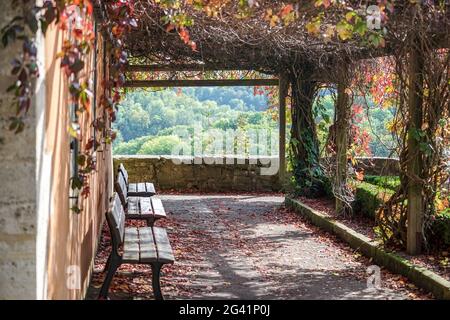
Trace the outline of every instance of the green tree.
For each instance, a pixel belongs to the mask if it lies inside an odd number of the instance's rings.
[[[120,155],[136,155],[139,151],[144,143],[151,140],[153,138],[148,136],[143,136],[145,137],[140,137],[132,140],[128,142],[122,142],[115,145],[113,150],[115,154]]]
[[[187,143],[176,136],[159,136],[145,142],[141,147],[137,154],[142,155],[171,155],[173,150],[176,148],[187,147]]]

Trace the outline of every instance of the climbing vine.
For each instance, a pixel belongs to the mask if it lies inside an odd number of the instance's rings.
[[[22,14],[15,17],[1,30],[2,42],[5,47],[19,41],[23,44],[22,54],[14,59],[12,73],[18,79],[7,89],[14,94],[15,115],[11,119],[10,129],[17,133],[23,131],[25,124],[24,120],[30,108],[34,89],[33,84],[34,80],[39,77],[39,70],[37,58],[37,48],[35,42],[35,35],[40,29],[45,36],[48,26],[55,24],[60,30],[64,31],[64,41],[61,51],[57,55],[63,72],[68,82],[70,97],[70,104],[76,114],[72,118],[68,130],[70,134],[78,143],[79,147],[75,156],[78,166],[77,174],[71,177],[71,188],[79,191],[84,198],[90,194],[89,176],[96,168],[95,152],[102,143],[110,143],[114,138],[114,134],[108,123],[114,119],[116,106],[120,99],[120,88],[123,83],[124,66],[128,63],[123,38],[132,28],[137,27],[137,22],[132,1],[110,1],[105,4],[106,17],[99,27],[105,36],[109,37],[108,48],[111,54],[109,62],[108,79],[105,79],[102,92],[99,100],[101,109],[105,110],[105,114],[92,122],[91,126],[97,133],[94,138],[86,139],[88,128],[83,128],[79,122],[80,115],[90,111],[93,95],[89,79],[94,70],[88,70],[88,62],[93,51],[96,34],[94,18],[94,3],[90,0],[44,0],[41,6],[34,5],[31,0],[13,1],[13,6],[17,6],[21,2],[23,8]],[[76,204],[71,209],[76,212],[81,212],[80,205]]]
[[[395,71],[397,91],[396,104],[398,113],[389,127],[398,140],[397,150],[400,160],[400,187],[384,205],[378,213],[379,226],[378,230],[382,238],[388,243],[402,246],[406,246],[407,237],[408,197],[410,185],[416,185],[421,187],[422,208],[421,208],[423,224],[421,232],[423,243],[428,250],[432,244],[430,240],[434,237],[433,222],[441,214],[448,210],[450,197],[448,189],[449,174],[450,174],[447,149],[450,143],[450,124],[448,120],[450,115],[450,102],[449,83],[450,75],[449,64],[450,55],[448,50],[434,50],[430,45],[429,40],[422,38],[418,45],[421,54],[428,58],[424,61],[422,73],[423,79],[420,83],[423,92],[420,96],[422,100],[421,116],[421,123],[419,127],[415,127],[412,123],[413,119],[408,109],[409,97],[411,93],[410,81],[410,64],[409,60],[410,52],[406,48],[401,50],[395,58]],[[418,174],[414,175],[408,170],[412,158],[420,159],[420,165]],[[413,139],[419,146],[418,151],[410,151],[408,140]],[[410,45],[409,50],[416,45]]]
[[[82,196],[87,197],[90,193],[89,176],[95,169],[95,150],[104,143],[109,143],[115,138],[109,122],[114,121],[129,53],[144,61],[170,56],[168,63],[184,63],[189,60],[238,66],[247,63],[248,68],[271,74],[291,71],[293,127],[291,149],[297,183],[304,193],[317,194],[323,193],[327,178],[320,161],[320,154],[312,109],[313,100],[324,78],[307,81],[300,78],[302,73],[312,71],[307,76],[328,74],[343,61],[350,64],[379,53],[388,45],[390,54],[395,53],[396,83],[386,77],[372,78],[373,87],[378,86],[372,94],[374,101],[383,104],[396,100],[400,111],[389,127],[398,134],[398,153],[402,163],[402,188],[386,205],[380,213],[381,231],[386,239],[398,239],[404,244],[406,221],[406,197],[408,185],[414,184],[427,185],[424,189],[426,221],[430,220],[435,210],[449,204],[440,187],[448,178],[443,160],[445,148],[448,144],[448,52],[436,54],[439,30],[446,25],[446,1],[354,1],[320,0],[304,2],[294,2],[259,0],[104,0],[42,0],[42,5],[36,6],[32,0],[15,0],[14,6],[21,4],[22,12],[11,20],[0,32],[4,46],[20,41],[23,51],[13,62],[12,73],[16,78],[8,89],[14,96],[15,116],[11,118],[10,129],[19,134],[24,128],[24,120],[31,106],[34,81],[39,75],[34,35],[40,30],[45,34],[50,25],[55,24],[65,33],[65,41],[59,57],[61,67],[69,84],[71,106],[76,111],[68,131],[80,146],[76,155],[79,171],[72,179],[72,188],[80,190]],[[404,61],[408,60],[408,51],[402,51],[405,40],[420,31],[421,51],[430,59],[425,62],[423,124],[420,128],[411,127],[405,105],[408,89]],[[99,100],[100,106],[105,112],[90,125],[98,134],[86,141],[87,134],[79,122],[79,116],[91,109],[93,93],[88,79],[91,72],[88,68],[96,37],[94,4],[99,7],[102,15],[98,26],[107,42],[108,66]],[[419,156],[425,165],[419,177],[409,177],[404,169],[408,160],[407,139],[417,139],[421,149]],[[353,108],[354,119],[350,126],[352,140],[349,144],[354,154],[367,151],[367,137],[356,129],[361,108],[356,104]],[[423,6],[422,29],[410,22],[410,7]],[[236,61],[236,52],[240,53],[241,61]],[[427,38],[431,33],[438,35],[432,39]],[[171,35],[179,37],[178,44]],[[80,213],[78,205],[72,209]]]
[[[99,134],[85,142],[83,129],[78,120],[81,114],[90,110],[93,94],[88,81],[91,70],[87,70],[88,60],[93,50],[96,34],[94,18],[94,0],[42,0],[42,5],[36,5],[30,0],[15,0],[12,7],[22,7],[22,12],[11,20],[1,31],[3,45],[7,46],[17,41],[21,41],[23,45],[22,53],[14,59],[12,73],[17,79],[8,89],[14,96],[15,114],[11,119],[10,129],[17,133],[23,131],[25,124],[24,120],[30,108],[34,90],[33,83],[39,76],[37,53],[34,37],[40,29],[44,36],[49,26],[55,23],[64,33],[65,37],[62,49],[58,55],[61,67],[69,83],[70,103],[76,111],[68,130],[71,136],[78,141],[79,148],[76,157],[79,169],[72,179],[71,188],[81,190],[81,195],[85,197],[89,195],[90,191],[88,175],[96,169],[95,152],[102,143],[110,143],[115,137],[107,122],[114,120],[115,108],[120,99],[120,87],[123,83],[127,56],[125,45],[125,39],[138,24],[139,16],[146,14],[140,10],[138,14],[134,7],[140,1],[128,0],[96,1],[104,15],[100,27],[107,36],[111,55],[109,63],[109,78],[105,81],[99,105],[106,110],[106,115],[95,120],[91,125]],[[189,29],[194,23],[194,19],[185,8],[191,7],[204,13],[209,17],[216,18],[222,15],[224,10],[235,5],[230,0],[215,1],[203,1],[155,0],[150,2],[165,12],[160,21],[164,24],[166,32],[176,31],[184,43],[191,47],[192,51],[197,51],[197,45],[190,37]],[[332,25],[322,25],[323,16],[320,12],[305,26],[310,34],[318,34],[322,28],[326,28],[328,36],[335,35],[342,40],[351,39],[353,32],[362,35],[367,32],[359,13],[347,5],[345,18]],[[301,8],[297,5],[275,2],[264,11],[263,19],[271,28],[280,25],[288,25],[298,19]],[[250,18],[259,12],[259,1],[237,1],[237,16],[241,19]],[[314,6],[318,8],[343,10],[340,1],[315,1]],[[380,8],[384,10],[386,6],[384,2]],[[79,208],[75,205],[74,210],[80,212]]]

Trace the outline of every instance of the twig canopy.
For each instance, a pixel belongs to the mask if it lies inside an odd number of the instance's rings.
[[[286,5],[286,1],[260,0],[243,9],[239,1],[222,1],[222,5],[213,13],[197,9],[191,5],[183,5],[175,10],[150,0],[135,0],[135,8],[140,18],[136,31],[127,35],[125,40],[130,55],[148,62],[173,65],[191,63],[204,63],[221,68],[252,69],[272,74],[288,69],[300,69],[307,67],[317,70],[330,70],[343,61],[350,61],[390,54],[408,38],[415,30],[416,26],[410,18],[413,5],[408,1],[396,1],[391,12],[374,13],[369,10],[371,1],[347,1],[341,5],[332,6],[326,9],[315,5],[317,1],[291,1],[293,10],[288,14],[281,12]],[[440,6],[431,6],[425,10],[429,37],[434,40],[436,46],[444,46],[449,32],[449,2]],[[383,20],[379,29],[371,29],[363,36],[358,35],[358,28],[367,28],[367,20],[379,18]],[[170,22],[170,16],[174,20],[183,18],[188,20],[180,38],[180,31]],[[376,46],[368,45],[367,37],[379,37],[384,40]],[[355,18],[350,12],[357,12],[358,17],[363,19],[356,23]],[[347,29],[351,24],[354,33],[350,36]],[[348,21],[348,25],[342,24],[342,19]]]

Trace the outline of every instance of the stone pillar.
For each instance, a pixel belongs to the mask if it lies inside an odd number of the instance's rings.
[[[336,124],[335,122],[336,130],[336,168],[334,185],[335,183],[335,208],[337,213],[340,214],[344,213],[349,210],[347,209],[348,204],[343,200],[346,194],[347,184],[347,166],[348,162],[347,153],[349,146],[349,142],[350,119],[351,115],[349,101],[349,94],[346,92],[349,81],[348,80],[348,70],[344,67],[339,71],[340,75],[340,78],[337,85],[337,99],[335,108],[336,116]]]
[[[1,166],[0,173],[0,299],[36,299],[36,121],[35,108],[31,108],[30,112],[26,121],[26,129],[21,133],[16,135],[8,130],[9,119],[15,112],[15,108],[12,104],[12,95],[6,94],[6,90],[14,81],[14,77],[11,77],[11,60],[20,53],[20,43],[0,49],[0,137],[2,141],[0,145],[0,162]],[[0,13],[0,29],[10,20],[18,13],[11,9],[11,0],[2,2],[2,9]]]
[[[281,187],[283,187],[286,182],[286,99],[288,94],[289,86],[289,80],[287,76],[282,73],[279,77],[279,167],[279,178]]]
[[[407,170],[408,184],[407,190],[408,200],[407,225],[407,252],[412,255],[420,254],[422,250],[422,230],[424,206],[422,194],[423,188],[423,184],[420,177],[423,169],[423,163],[420,142],[417,138],[417,131],[421,129],[423,121],[423,104],[424,80],[423,76],[424,60],[419,47],[419,42],[414,42],[411,51],[409,59],[409,82],[408,103],[409,109],[408,138],[407,142],[408,152]]]

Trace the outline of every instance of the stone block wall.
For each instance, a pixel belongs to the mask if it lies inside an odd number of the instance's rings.
[[[277,175],[261,175],[261,168],[268,166],[259,163],[255,164],[255,159],[246,159],[238,157],[225,158],[221,157],[206,157],[202,158],[162,156],[124,156],[116,155],[114,159],[114,172],[117,172],[118,163],[123,163],[128,171],[131,182],[152,181],[159,190],[191,190],[221,192],[226,191],[252,191],[269,192],[278,191],[282,189]],[[358,158],[358,167],[365,169],[365,174],[372,175],[399,175],[399,160],[394,158]],[[276,157],[263,158],[263,163],[268,160],[277,161]],[[207,164],[218,160],[220,164]]]
[[[400,171],[400,166],[399,159],[395,158],[373,157],[361,157],[357,159],[358,161],[358,167],[364,169],[365,175],[375,175],[392,176],[399,175]]]
[[[0,160],[1,165],[0,174],[0,299],[33,299],[36,295],[36,254],[35,250],[36,240],[36,135],[35,127],[36,117],[33,107],[27,117],[25,131],[17,135],[8,130],[10,117],[15,114],[15,106],[13,106],[12,95],[6,93],[6,89],[16,80],[11,75],[11,60],[22,51],[19,43],[6,48],[0,47]],[[0,29],[18,13],[11,9],[11,0],[2,1],[3,8],[0,13]]]
[[[130,178],[130,182],[144,181],[149,181],[153,182],[158,190],[192,190],[217,192],[230,191],[252,191],[271,192],[280,190],[278,175],[261,175],[261,169],[269,166],[261,163],[266,163],[270,160],[276,162],[278,157],[268,158],[264,158],[262,162],[255,163],[256,159],[241,158],[237,157],[225,158],[220,157],[210,158],[197,158],[187,157],[183,158],[185,163],[179,164],[180,158],[165,156],[115,156],[114,161],[115,173],[119,163],[123,163],[127,169]],[[219,164],[205,164],[215,161],[219,161]],[[201,160],[202,164],[194,164],[200,162]]]

